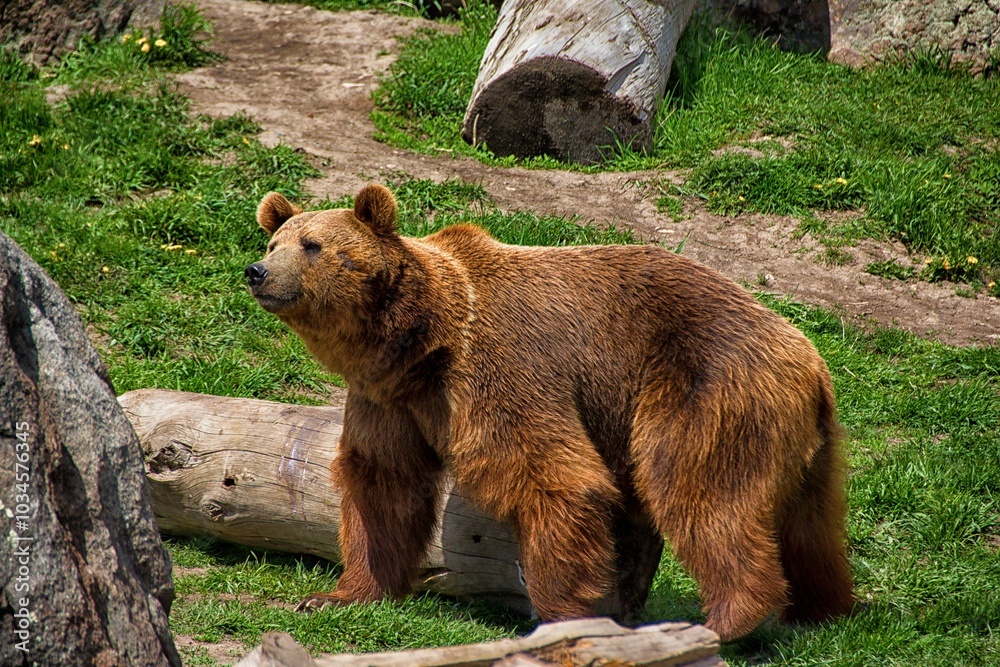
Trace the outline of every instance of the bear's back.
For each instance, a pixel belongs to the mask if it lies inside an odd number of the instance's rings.
[[[762,305],[740,286],[711,269],[662,247],[650,245],[612,246],[527,247],[502,244],[474,226],[449,228],[424,240],[444,251],[463,266],[475,296],[475,315],[469,336],[471,361],[480,389],[524,397],[525,402],[561,403],[571,396],[580,414],[598,414],[617,423],[606,425],[612,431],[628,430],[635,401],[652,369],[678,396],[698,390],[705,395],[724,395],[736,390],[736,384],[753,384],[764,394],[771,388],[807,383],[811,394],[827,373],[823,362],[810,342],[788,322]]]

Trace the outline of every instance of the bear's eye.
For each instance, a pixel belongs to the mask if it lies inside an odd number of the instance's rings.
[[[267,248],[267,252],[269,253],[273,251],[276,245],[275,241],[270,243],[268,244]]]
[[[321,248],[320,244],[312,241],[307,240],[303,240],[302,245],[303,249],[308,253],[313,254],[319,252]]]

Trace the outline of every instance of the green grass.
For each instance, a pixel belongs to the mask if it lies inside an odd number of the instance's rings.
[[[436,17],[440,15],[442,7],[440,0],[304,0],[295,4],[306,5],[329,11],[374,10],[406,16],[425,16]],[[291,2],[291,0],[262,0],[267,3],[281,4]]]
[[[70,96],[53,106],[43,96],[49,82],[7,55],[0,57],[0,229],[16,239],[57,281],[77,307],[111,373],[117,391],[158,387],[301,402],[320,402],[334,379],[310,359],[297,338],[251,300],[243,286],[242,269],[262,254],[267,237],[254,225],[254,207],[268,189],[309,201],[301,183],[314,170],[291,148],[260,146],[253,121],[240,115],[214,121],[191,115],[185,99],[159,86],[160,65],[130,59],[136,85],[108,86],[104,66],[77,59]],[[955,349],[892,330],[861,333],[831,313],[762,295],[761,300],[800,327],[816,344],[833,372],[842,420],[850,431],[849,530],[861,609],[855,617],[816,627],[767,626],[723,650],[732,665],[1000,665],[1000,460],[1000,348]],[[173,631],[207,641],[228,639],[254,645],[264,631],[285,630],[315,651],[378,650],[473,642],[524,633],[531,625],[485,608],[423,594],[403,601],[298,615],[288,608],[306,593],[333,587],[340,569],[323,561],[192,540],[170,540],[167,545],[177,567],[177,598],[170,618]],[[481,187],[464,182],[396,181],[402,229],[409,234],[423,234],[465,218],[480,223],[505,241],[528,244],[635,243],[627,231],[576,226],[572,220],[498,211]],[[648,619],[699,619],[696,585],[667,555],[659,571],[647,610]],[[99,61],[119,43],[95,45],[88,58]],[[187,653],[188,664],[210,664],[202,653]],[[350,197],[314,206],[350,205]]]
[[[149,29],[124,33],[119,39],[96,41],[85,37],[76,51],[68,53],[56,67],[45,73],[58,83],[73,86],[84,86],[99,81],[119,86],[148,84],[165,70],[181,70],[204,65],[223,58],[206,48],[211,36],[211,26],[192,4],[180,3],[166,6],[159,30]]]
[[[975,77],[940,52],[928,51],[863,72],[828,63],[820,56],[787,53],[735,29],[713,27],[696,16],[681,41],[666,99],[656,118],[651,153],[618,152],[604,168],[621,170],[679,168],[691,170],[685,188],[703,197],[709,210],[728,215],[749,211],[808,217],[812,210],[861,210],[863,215],[850,234],[902,240],[912,251],[961,267],[970,255],[978,260],[973,271],[943,271],[930,277],[968,280],[979,288],[1000,276],[1000,158],[1000,77]],[[499,164],[514,163],[465,145],[460,136],[461,122],[495,15],[489,5],[471,4],[460,34],[425,33],[404,40],[401,56],[375,95],[377,108],[373,116],[380,139],[401,147],[429,152],[447,150]],[[535,159],[527,165],[553,167],[553,160]],[[717,153],[722,146],[739,149]]]
[[[913,277],[916,272],[912,267],[908,267],[901,264],[895,260],[888,260],[879,262],[873,262],[866,265],[865,272],[870,274],[892,279],[901,280],[906,280]]]

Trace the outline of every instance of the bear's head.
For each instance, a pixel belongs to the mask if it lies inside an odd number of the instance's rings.
[[[392,194],[385,186],[370,184],[361,189],[355,199],[354,208],[305,212],[274,191],[264,197],[257,211],[257,222],[271,237],[265,258],[246,267],[245,275],[252,294],[262,307],[290,324],[316,328],[332,328],[365,307],[379,284],[391,279],[394,250],[400,242],[395,229],[397,206]]]

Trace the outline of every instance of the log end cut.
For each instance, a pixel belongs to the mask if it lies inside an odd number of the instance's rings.
[[[540,57],[523,62],[489,83],[467,111],[461,135],[465,141],[476,146],[483,144],[496,155],[523,157],[550,156],[560,160],[588,164],[598,163],[607,158],[616,145],[630,146],[637,150],[648,150],[651,140],[648,122],[632,104],[608,92],[608,79],[592,67],[560,57]]]

